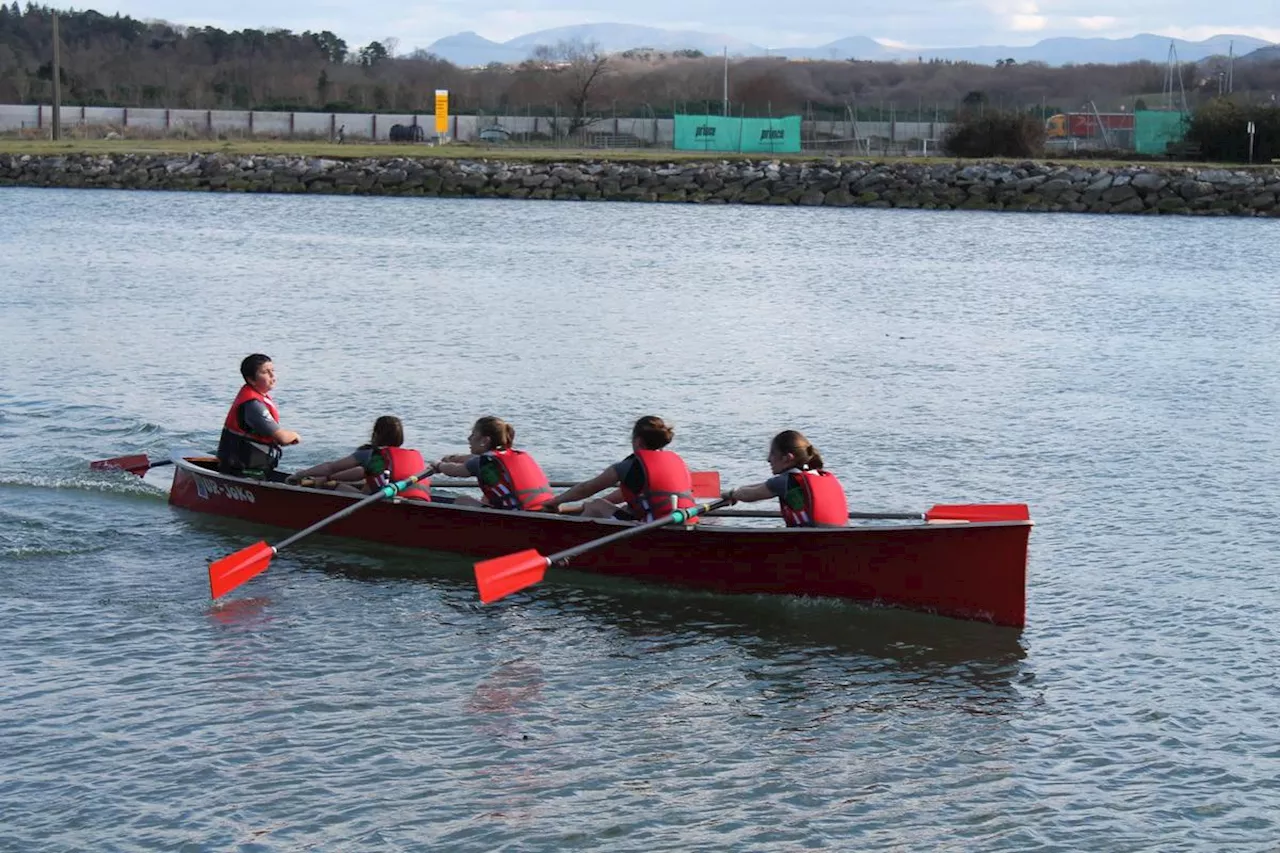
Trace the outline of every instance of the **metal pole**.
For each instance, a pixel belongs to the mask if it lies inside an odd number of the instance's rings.
[[[60,53],[59,16],[55,11],[52,15],[53,58],[52,62],[53,96],[52,139],[56,141],[61,139],[61,123],[60,119],[61,107],[60,62]]]
[[[724,49],[723,89],[723,94],[722,115],[727,118],[728,112],[728,66],[727,45]]]

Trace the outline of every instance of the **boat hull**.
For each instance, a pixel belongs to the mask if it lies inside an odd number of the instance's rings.
[[[583,554],[571,563],[572,569],[721,592],[787,594],[844,598],[1017,627],[1025,625],[1025,587],[1030,521],[924,524],[816,529],[729,526],[723,523],[664,528]],[[623,522],[398,500],[378,502],[323,529],[325,534],[461,554],[483,559],[531,548],[551,554],[601,537],[624,527]],[[289,529],[302,529],[350,505],[358,496],[230,477],[201,466],[198,461],[177,458],[168,502],[175,507]]]

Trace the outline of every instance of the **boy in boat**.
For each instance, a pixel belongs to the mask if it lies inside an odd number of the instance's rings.
[[[278,481],[284,479],[275,474],[283,446],[300,443],[300,435],[279,425],[279,411],[269,394],[277,382],[273,362],[269,356],[255,352],[241,362],[240,371],[244,381],[225,418],[217,452],[219,471],[237,476]]]
[[[383,415],[376,420],[368,443],[359,447],[346,457],[317,465],[295,473],[286,479],[289,484],[354,491],[371,494],[391,483],[421,474],[428,467],[420,451],[403,447],[404,435],[402,422],[397,416]],[[429,479],[423,479],[411,487],[400,492],[399,498],[430,502]],[[315,477],[319,482],[307,482]]]
[[[774,476],[760,484],[739,487],[723,492],[722,497],[730,502],[754,502],[777,497],[787,527],[845,527],[848,522],[847,502],[843,489],[834,475],[824,470],[824,463],[817,450],[801,432],[786,430],[776,435],[770,445],[767,461]]]
[[[650,415],[638,419],[632,430],[632,454],[622,461],[611,466],[592,479],[578,484],[543,504],[543,511],[560,512],[560,504],[586,498],[614,485],[620,487],[603,498],[585,502],[581,513],[583,517],[605,517],[646,522],[668,515],[676,509],[694,506],[692,479],[688,468],[679,455],[665,448],[673,439],[675,431],[659,417]]]
[[[465,505],[531,511],[539,510],[553,496],[547,478],[533,457],[512,447],[515,436],[515,428],[498,417],[486,416],[477,420],[468,438],[470,454],[445,456],[432,466],[436,471],[451,477],[475,476],[483,493],[483,502],[466,496],[457,497],[455,503]]]

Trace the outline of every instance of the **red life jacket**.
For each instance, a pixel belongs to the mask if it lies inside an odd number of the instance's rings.
[[[373,449],[373,453],[380,456],[384,463],[381,475],[367,474],[365,479],[371,493],[381,489],[392,483],[409,478],[422,472],[427,468],[427,464],[419,451],[401,447],[379,447]],[[429,490],[430,479],[426,478],[398,493],[398,497],[426,502],[432,501]]]
[[[644,476],[644,485],[641,491],[635,493],[623,483],[620,489],[635,519],[644,522],[651,521],[671,514],[674,509],[691,507],[695,504],[690,473],[682,458],[671,450],[635,450],[633,455]]]
[[[499,469],[499,482],[491,484],[480,483],[487,505],[504,509],[536,510],[553,496],[547,477],[533,457],[522,451],[507,449],[487,452],[484,456],[494,461]]]
[[[273,419],[279,422],[278,410],[270,397],[245,384],[239,391],[226,415],[218,446],[219,470],[239,476],[248,472],[266,473],[275,469],[281,456],[281,448],[273,436],[259,435],[251,431],[245,416],[245,406],[256,400],[264,404]]]
[[[825,470],[807,470],[791,469],[789,486],[798,486],[803,490],[804,507],[794,508],[788,505],[785,494],[779,498],[781,512],[787,527],[842,527],[848,525],[848,513],[846,496],[837,478]]]
[[[224,428],[233,434],[257,443],[270,445],[276,443],[274,437],[258,435],[250,432],[244,417],[242,408],[245,403],[254,400],[261,401],[267,408],[273,419],[278,423],[280,419],[277,407],[269,396],[258,391],[248,384],[244,384],[240,390],[234,400],[224,421]]]

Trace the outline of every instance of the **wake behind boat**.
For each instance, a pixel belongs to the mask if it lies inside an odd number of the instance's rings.
[[[836,528],[761,528],[725,524],[670,525],[580,554],[571,565],[578,570],[727,593],[764,593],[835,597],[1017,627],[1025,625],[1026,573],[1030,520],[1023,505],[1004,520],[914,523]],[[336,520],[324,530],[333,535],[488,559],[534,547],[548,552],[570,549],[635,526],[627,522],[392,498],[375,502],[357,515]],[[174,507],[296,530],[302,529],[352,506],[361,496],[232,476],[218,472],[216,460],[206,457],[177,457],[169,501]]]

